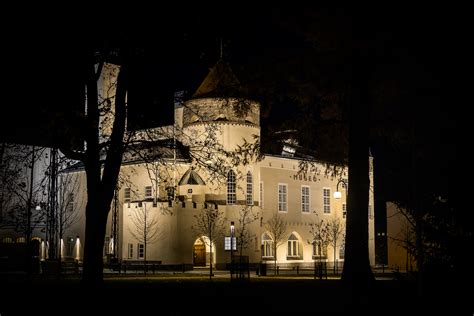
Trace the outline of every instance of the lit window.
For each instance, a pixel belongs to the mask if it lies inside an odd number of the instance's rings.
[[[299,241],[297,237],[293,234],[291,234],[288,240],[288,257],[298,257],[300,256],[299,249]]]
[[[251,172],[249,171],[247,174],[247,185],[246,204],[248,205],[253,205],[253,180]]]
[[[144,253],[145,251],[144,244],[138,244],[138,257],[139,259],[144,258]]]
[[[304,213],[309,213],[310,211],[310,187],[308,186],[302,186],[301,189],[301,211]]]
[[[262,257],[269,257],[273,258],[274,257],[273,240],[265,233],[262,237]]]
[[[312,243],[313,253],[313,257],[325,257],[326,255],[325,251],[322,248],[321,243],[316,241],[313,241]]]
[[[235,174],[231,169],[228,173],[227,178],[227,204],[235,204],[236,202],[236,179]]]
[[[323,188],[323,209],[324,213],[329,213],[331,212],[330,203],[330,189],[328,188]]]
[[[279,184],[278,189],[278,211],[281,212],[287,212],[287,185],[285,184]]]

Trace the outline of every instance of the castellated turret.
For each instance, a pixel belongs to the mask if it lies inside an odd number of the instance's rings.
[[[192,97],[184,103],[182,120],[183,124],[183,132],[194,137],[191,137],[196,140],[201,139],[200,135],[205,135],[206,129],[214,128],[217,138],[226,150],[232,150],[246,142],[253,143],[260,135],[260,104],[255,101],[244,98],[241,92],[240,83],[232,71],[229,65],[220,59],[209,73]]]

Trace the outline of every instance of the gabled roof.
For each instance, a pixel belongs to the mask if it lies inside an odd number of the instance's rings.
[[[199,87],[193,95],[192,98],[215,97],[227,97],[238,96],[240,89],[240,83],[239,81],[231,69],[229,64],[220,59],[210,70],[208,74]]]
[[[192,169],[194,168],[189,168],[182,177],[179,182],[179,185],[205,185],[205,183],[201,177]]]

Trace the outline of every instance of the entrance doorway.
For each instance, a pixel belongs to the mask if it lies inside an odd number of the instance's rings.
[[[206,248],[205,244],[201,242],[202,243],[195,243],[193,249],[193,262],[194,266],[206,266]]]

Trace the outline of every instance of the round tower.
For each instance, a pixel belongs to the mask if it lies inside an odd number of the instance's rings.
[[[209,137],[209,133],[215,133],[216,140],[222,145],[225,150],[233,150],[245,142],[252,143],[256,141],[260,135],[260,104],[255,101],[249,100],[241,96],[240,90],[240,83],[232,71],[229,65],[221,59],[217,63],[210,71],[190,100],[185,102],[183,112],[183,133],[189,136],[190,141],[204,141]]]

